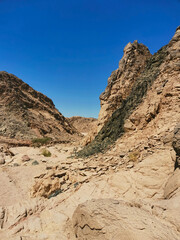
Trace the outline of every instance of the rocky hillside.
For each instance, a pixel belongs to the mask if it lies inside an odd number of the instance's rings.
[[[100,97],[102,106],[99,117],[99,125],[101,129],[95,139],[79,153],[82,156],[86,156],[103,151],[125,133],[126,131],[131,130],[135,131],[144,129],[150,127],[153,121],[156,125],[160,124],[159,119],[162,119],[162,124],[171,121],[173,127],[175,121],[178,121],[179,111],[179,91],[180,87],[179,83],[180,73],[180,68],[179,61],[180,57],[179,53],[180,49],[180,27],[178,27],[175,34],[169,44],[161,48],[158,52],[151,56],[147,48],[143,45],[136,42],[127,45],[125,49],[123,58],[120,62],[120,68],[113,73],[109,80],[108,85],[104,93]],[[142,61],[142,67],[139,67],[135,59],[139,56],[136,52],[142,47],[141,54],[146,54]],[[135,67],[135,71],[133,71],[133,66]],[[131,73],[132,75],[132,83],[131,80]],[[171,120],[169,119],[171,115]]]
[[[71,124],[72,125],[81,133],[84,135],[86,135],[90,132],[95,128],[97,123],[97,119],[93,118],[89,118],[77,116],[75,116],[68,118],[68,119]]]
[[[0,132],[0,136],[12,138],[23,139],[30,139],[40,137],[50,137],[57,140],[62,141],[68,140],[74,136],[72,135],[77,135],[77,131],[55,107],[51,99],[39,92],[35,90],[18,78],[12,74],[5,72],[0,72]]]

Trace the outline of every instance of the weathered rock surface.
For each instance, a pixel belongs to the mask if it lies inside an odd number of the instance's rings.
[[[168,199],[175,195],[179,192],[180,194],[180,169],[176,169],[172,176],[169,178],[165,186],[164,192],[164,196],[167,200],[168,197]]]
[[[92,200],[78,206],[73,216],[73,223],[75,239],[84,240],[101,240],[105,239],[108,240],[110,239],[117,240],[121,239],[126,240],[137,240],[141,239],[148,240],[163,240],[167,239],[178,240],[180,235],[169,223],[160,221],[158,218],[153,216],[148,212],[130,204],[121,201],[110,199],[100,199],[98,200]]]
[[[43,137],[47,136],[57,140],[61,139],[61,141],[69,140],[73,135],[77,135],[77,131],[65,118],[55,107],[51,99],[41,93],[36,91],[27,84],[12,74],[5,72],[0,72],[0,120],[1,124],[0,129],[0,136],[21,139],[30,139],[38,137]]]
[[[179,157],[180,155],[180,123],[175,127],[173,141],[172,143],[173,147]]]
[[[127,97],[129,95],[136,80],[139,75],[145,67],[148,59],[152,56],[151,55],[148,49],[145,45],[139,44],[136,40],[132,43],[128,43],[124,50],[124,54],[122,58],[119,63],[119,68],[112,73],[108,80],[108,85],[105,90],[100,96],[101,108],[98,119],[98,132],[108,120],[111,116],[114,111],[120,107],[122,103]]]
[[[121,101],[117,101],[117,107],[108,113],[102,108],[100,112],[100,119],[104,112],[109,119],[99,132],[93,141],[80,152],[78,156],[88,156],[105,150],[126,132],[129,131],[134,132],[154,128],[157,133],[158,128],[165,132],[169,133],[173,131],[175,125],[179,122],[180,116],[179,106],[180,104],[180,85],[179,81],[180,75],[180,68],[179,64],[180,58],[179,54],[180,48],[180,28],[177,28],[175,35],[169,43],[152,56],[145,61],[144,62],[144,66],[135,79],[131,87],[128,87],[130,91],[120,88],[120,91],[124,91],[125,96]],[[111,81],[110,88],[108,84],[108,88],[102,96],[106,95],[106,91],[108,91],[108,98],[104,97],[104,102],[107,99],[111,99],[111,96],[117,95],[117,99],[121,94],[117,89],[112,93],[108,89],[120,84],[123,80],[117,80]],[[107,100],[107,107],[111,109],[111,101]],[[171,121],[169,124],[168,122],[171,115]]]
[[[4,154],[1,154],[0,157],[0,165],[4,164],[5,162]]]
[[[180,168],[180,124],[179,122],[175,128],[174,133],[172,144],[172,145],[176,153],[176,159],[175,168],[179,168],[178,167]]]

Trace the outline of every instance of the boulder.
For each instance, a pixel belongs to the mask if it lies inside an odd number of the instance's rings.
[[[5,164],[5,160],[4,156],[1,156],[0,159],[0,165],[1,165]]]
[[[22,157],[22,161],[25,162],[30,161],[30,157],[27,155],[23,155]]]
[[[173,196],[179,191],[180,191],[180,170],[178,167],[173,174],[168,180],[165,186],[164,193],[164,197],[167,199],[171,198]]]
[[[118,240],[141,240],[139,239],[148,240],[152,240],[156,239],[161,240],[177,240],[180,238],[180,234],[168,223],[160,221],[159,219],[146,211],[140,208],[124,202],[116,200],[110,199],[100,199],[96,200],[91,200],[79,205],[73,214],[72,223],[74,230],[74,236],[79,240],[111,240],[109,239]]]

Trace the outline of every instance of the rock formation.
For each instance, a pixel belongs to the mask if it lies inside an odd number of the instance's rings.
[[[179,95],[180,87],[178,79],[180,78],[180,74],[179,69],[180,69],[179,62],[180,57],[179,53],[180,49],[180,28],[177,28],[176,32],[171,41],[151,57],[147,48],[142,45],[147,57],[143,58],[143,66],[137,74],[138,64],[134,63],[137,67],[135,73],[133,71],[133,65],[125,64],[124,70],[125,72],[134,73],[133,77],[134,81],[131,85],[130,77],[127,83],[127,89],[122,87],[124,75],[121,73],[122,79],[121,77],[117,79],[117,75],[120,70],[117,70],[110,78],[108,86],[105,92],[101,96],[102,108],[100,111],[100,115],[99,122],[101,127],[104,122],[105,124],[93,141],[80,152],[79,155],[86,156],[103,151],[120,137],[127,131],[135,131],[135,130],[148,128],[154,122],[160,124],[159,118],[164,119],[164,124],[168,118],[167,115],[171,113],[172,119],[172,127],[174,127],[174,121],[178,121],[179,108],[178,107],[180,102]],[[125,57],[127,54],[127,49],[132,49],[128,51],[129,54],[133,53],[134,45],[138,46],[137,42],[131,44],[130,43],[125,51]],[[111,107],[111,101],[115,107]],[[125,61],[123,56],[123,62]],[[117,102],[116,99],[120,99]],[[116,86],[121,86],[120,88]]]
[[[175,128],[174,133],[173,140],[172,144],[175,151],[177,155],[176,159],[175,168],[179,168],[178,167],[180,168],[180,122]]]
[[[0,123],[1,121],[0,130],[0,136],[12,138],[23,139],[30,139],[40,137],[50,137],[57,140],[62,141],[68,140],[74,136],[72,135],[77,135],[77,131],[55,107],[51,99],[39,92],[35,90],[21,80],[15,76],[6,72],[0,72]]]
[[[169,224],[161,221],[157,218],[156,218],[151,214],[137,206],[120,201],[111,199],[100,199],[98,200],[94,200],[88,201],[83,204],[79,205],[75,212],[73,216],[73,224],[74,226],[76,239],[81,240],[87,239],[88,240],[110,240],[108,239],[119,240],[121,239],[126,240],[155,240],[153,239],[163,240],[167,239],[172,240],[178,240],[179,236],[176,230],[170,228]]]
[[[101,107],[98,119],[98,129],[99,131],[108,120],[111,116],[114,111],[120,107],[122,103],[129,95],[136,80],[147,64],[147,60],[151,57],[151,55],[148,49],[145,45],[139,44],[136,40],[132,43],[128,43],[124,50],[124,54],[122,58],[119,63],[119,67],[117,70],[113,71],[111,75],[108,79],[108,84],[104,92],[100,95]]]

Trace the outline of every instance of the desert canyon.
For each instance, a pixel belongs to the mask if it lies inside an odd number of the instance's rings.
[[[78,117],[65,118],[56,108],[51,99],[41,93],[36,91],[17,77],[7,72],[0,72],[0,176],[1,183],[0,192],[0,240],[180,240],[180,234],[180,27],[178,27],[174,35],[168,44],[152,55],[146,46],[135,41],[126,45],[123,56],[119,63],[119,67],[109,77],[106,89],[100,96],[101,107],[98,119]]]

